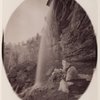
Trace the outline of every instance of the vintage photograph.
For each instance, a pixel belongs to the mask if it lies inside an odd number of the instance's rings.
[[[97,61],[97,42],[95,33],[94,28],[90,19],[86,11],[74,0],[25,0],[15,11],[10,18],[10,19],[4,32],[3,31],[2,51],[2,55],[5,71],[10,84],[15,93],[23,100],[79,100],[83,94],[84,94],[91,82],[94,71],[95,72]]]

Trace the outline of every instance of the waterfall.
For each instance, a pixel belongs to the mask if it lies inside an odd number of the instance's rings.
[[[54,7],[51,6],[48,12],[48,14],[45,19],[46,23],[43,28],[42,32],[42,36],[40,46],[39,53],[38,62],[37,66],[36,79],[34,87],[37,88],[44,87],[42,86],[46,85],[46,83],[48,79],[48,75],[47,74],[48,70],[53,68],[54,67],[49,65],[53,59],[53,50],[51,46],[52,44],[52,31],[50,27],[50,26],[52,22],[52,8]]]

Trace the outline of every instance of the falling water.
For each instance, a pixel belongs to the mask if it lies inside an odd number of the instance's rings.
[[[52,23],[52,18],[53,18],[52,14],[53,2],[52,5],[49,10],[48,14],[45,20],[46,22],[46,23],[42,31],[42,37],[40,45],[39,55],[38,59],[38,63],[36,77],[36,81],[34,87],[37,88],[44,87],[42,86],[46,85],[46,83],[48,79],[48,75],[47,74],[48,70],[55,68],[53,67],[55,66],[51,66],[48,64],[53,62],[53,50],[51,46],[53,42],[52,39],[53,41],[52,33],[53,35],[53,32],[56,28],[53,30],[51,30],[51,26],[50,26]]]

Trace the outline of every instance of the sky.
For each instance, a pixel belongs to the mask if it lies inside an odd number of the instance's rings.
[[[4,10],[3,22],[5,31],[5,41],[8,42],[12,42],[17,43],[21,41],[25,40],[25,41],[36,34],[36,33],[40,33],[41,30],[44,24],[44,17],[48,11],[48,7],[46,5],[47,0],[10,0],[10,2],[7,1],[9,0],[4,0],[4,4],[6,5],[3,5],[5,9]],[[94,0],[90,1],[92,0],[86,0],[87,1],[79,0],[75,0],[77,1],[81,4],[88,13],[89,16],[91,16],[91,18],[95,31],[96,34],[98,32],[97,25],[98,20],[97,20],[98,18],[97,7],[96,3],[98,3]],[[14,8],[19,5],[21,1],[24,1],[15,11],[12,15],[12,16],[10,15],[13,11],[12,7],[13,8]],[[8,23],[6,29],[5,28],[7,21]],[[10,17],[10,19],[8,22],[8,18]],[[90,4],[89,4],[90,2],[92,3]]]
[[[36,34],[36,33],[40,33],[41,35],[41,31],[45,23],[44,19],[47,14],[49,8],[50,7],[46,6],[47,0],[25,0],[15,11],[10,18],[9,22],[8,20],[7,28],[6,26],[4,37],[5,35],[5,42],[9,43],[9,42],[13,43],[17,43],[22,41],[26,41],[27,40],[33,36],[37,35]]]

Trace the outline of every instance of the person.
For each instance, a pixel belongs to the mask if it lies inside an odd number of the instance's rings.
[[[62,68],[63,77],[61,79],[59,86],[58,91],[63,91],[61,92],[69,93],[69,86],[73,85],[74,84],[71,80],[79,78],[78,77],[78,73],[77,69],[68,62],[65,61],[67,60],[62,60],[63,70]]]
[[[61,80],[62,74],[62,69],[59,69],[55,68],[50,77],[49,80],[53,82],[54,83],[59,82]]]

